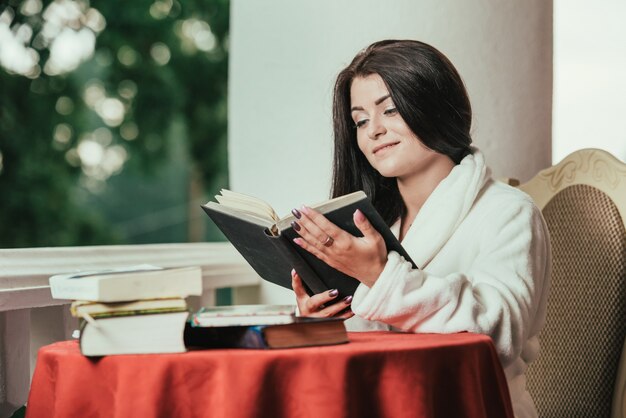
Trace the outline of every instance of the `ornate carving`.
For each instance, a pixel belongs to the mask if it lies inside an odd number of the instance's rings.
[[[576,171],[578,167],[577,162],[569,160],[546,170],[541,173],[541,178],[546,181],[553,192],[561,188],[562,183],[573,183],[576,176]]]
[[[609,185],[613,189],[617,187],[621,179],[620,175],[620,171],[622,172],[621,176],[626,175],[626,170],[620,170],[620,167],[616,165],[611,165],[605,160],[600,159],[598,160],[594,160],[592,164],[592,175],[595,181],[603,181]]]
[[[619,184],[622,178],[626,176],[626,165],[622,163],[609,154],[605,152],[597,150],[583,150],[571,154],[558,164],[541,172],[540,177],[543,181],[547,183],[552,192],[559,190],[575,182],[578,176],[590,176],[596,181],[602,182],[612,189],[615,189]]]

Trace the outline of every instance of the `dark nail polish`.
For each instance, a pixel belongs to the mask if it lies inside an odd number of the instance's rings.
[[[301,219],[301,214],[298,210],[294,208],[291,212],[297,219]]]
[[[328,292],[329,296],[334,297],[336,297],[338,295],[338,291],[337,289],[333,289]]]
[[[301,230],[301,226],[296,222],[294,220],[291,224],[291,225],[295,231],[299,231]]]
[[[348,296],[344,298],[343,301],[343,302],[347,303],[351,303],[351,302],[353,298],[353,296]]]

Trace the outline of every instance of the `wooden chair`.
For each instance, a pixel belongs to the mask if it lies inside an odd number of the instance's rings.
[[[550,233],[553,259],[551,287],[548,302],[546,323],[540,335],[541,350],[538,357],[529,367],[527,384],[542,418],[610,417],[615,418],[626,418],[626,165],[602,150],[584,149],[571,154],[558,164],[540,172],[532,179],[519,187],[531,196],[542,211]]]

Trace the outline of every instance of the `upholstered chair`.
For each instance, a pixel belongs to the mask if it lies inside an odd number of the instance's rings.
[[[528,370],[528,386],[542,418],[626,417],[626,271],[626,165],[602,150],[584,149],[571,154],[558,164],[540,172],[528,182],[518,187],[530,195],[542,211],[550,232],[552,253],[552,277],[545,325],[540,335],[541,351]]]

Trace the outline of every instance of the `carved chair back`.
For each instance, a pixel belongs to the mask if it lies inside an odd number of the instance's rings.
[[[602,150],[584,149],[571,154],[558,164],[539,173],[533,179],[519,187],[530,195],[542,211],[550,233],[553,260],[551,285],[545,326],[540,334],[541,352],[528,371],[528,386],[542,418],[573,417],[625,417],[626,362],[624,353],[626,330],[626,165]]]

